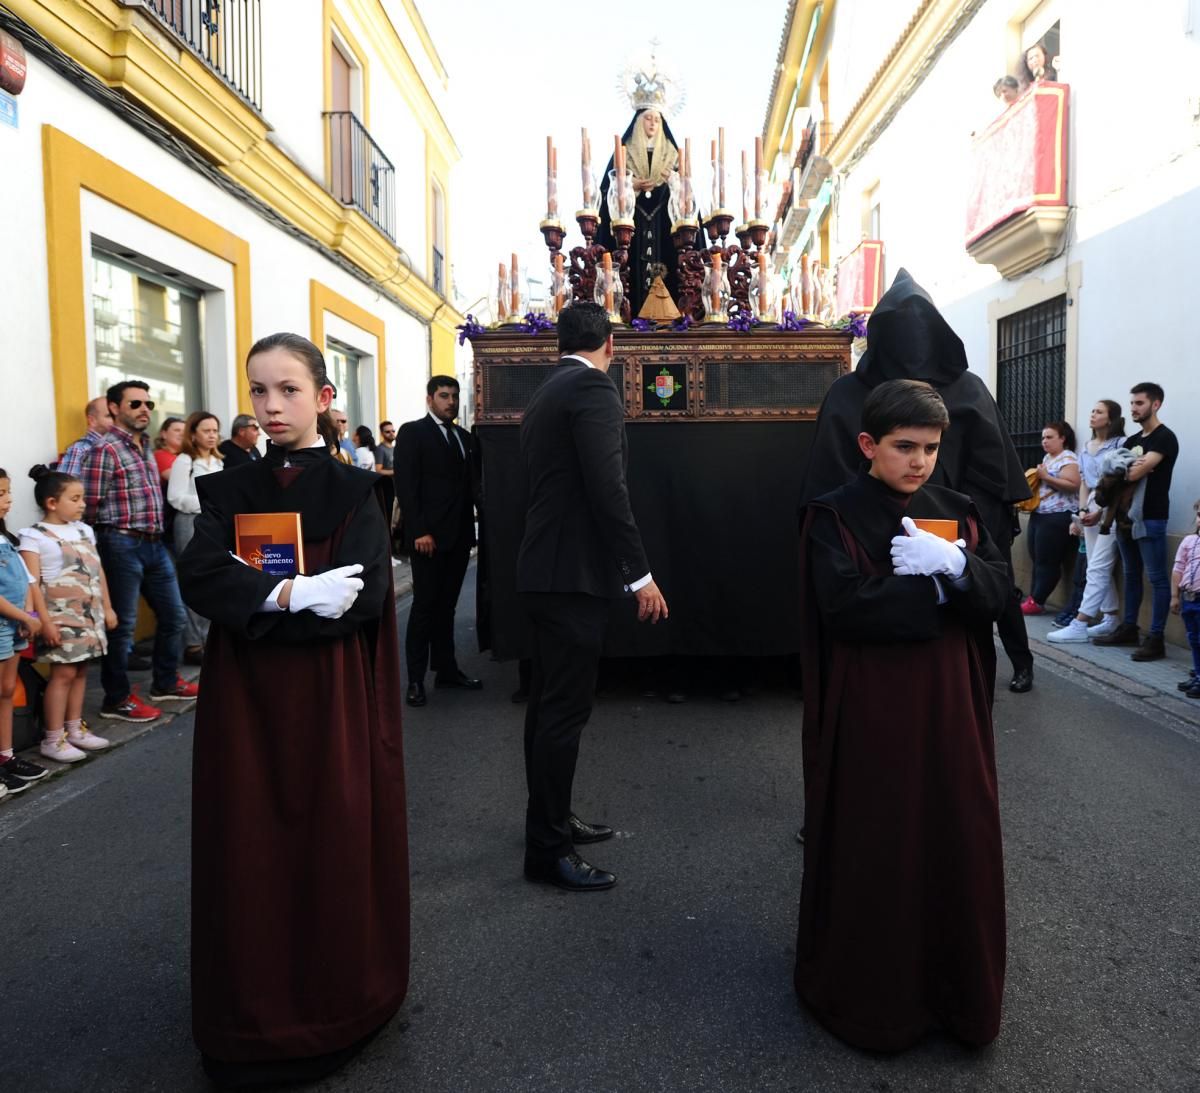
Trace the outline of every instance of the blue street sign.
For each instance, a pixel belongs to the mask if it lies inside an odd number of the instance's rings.
[[[6,124],[14,128],[18,128],[18,103],[15,97],[0,90],[0,123]]]

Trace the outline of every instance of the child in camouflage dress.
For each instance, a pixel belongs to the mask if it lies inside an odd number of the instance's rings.
[[[82,716],[88,663],[106,653],[107,631],[117,626],[92,529],[81,521],[85,505],[83,484],[79,479],[38,465],[29,472],[36,483],[35,498],[44,515],[42,521],[20,532],[20,552],[37,583],[36,598],[44,624],[38,647],[40,660],[49,664],[51,673],[44,700],[46,735],[40,747],[41,755],[65,763],[81,761],[92,751],[108,748],[110,741],[91,733]]]

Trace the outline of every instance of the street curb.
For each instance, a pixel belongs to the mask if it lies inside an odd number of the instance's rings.
[[[1135,677],[1100,667],[1086,658],[1075,656],[1061,647],[1030,637],[1030,647],[1037,655],[1104,685],[1114,688],[1129,696],[1139,699],[1159,713],[1166,713],[1176,719],[1194,727],[1200,727],[1200,703],[1176,698],[1159,689],[1150,687]],[[1146,709],[1145,715],[1155,720],[1155,713]]]

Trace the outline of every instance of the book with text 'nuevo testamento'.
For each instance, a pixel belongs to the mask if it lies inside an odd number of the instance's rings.
[[[271,576],[292,577],[304,573],[303,539],[300,513],[235,514],[236,555],[248,564]]]

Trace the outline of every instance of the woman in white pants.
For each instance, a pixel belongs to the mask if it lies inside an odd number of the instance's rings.
[[[1079,452],[1081,469],[1080,502],[1080,521],[1085,539],[1087,569],[1085,589],[1077,617],[1066,626],[1047,634],[1047,640],[1054,643],[1085,642],[1113,631],[1118,625],[1118,601],[1113,569],[1118,554],[1115,531],[1106,535],[1100,534],[1099,525],[1104,512],[1091,496],[1099,481],[1101,461],[1104,453],[1123,444],[1124,422],[1120,405],[1113,400],[1100,400],[1090,413],[1092,438]]]

